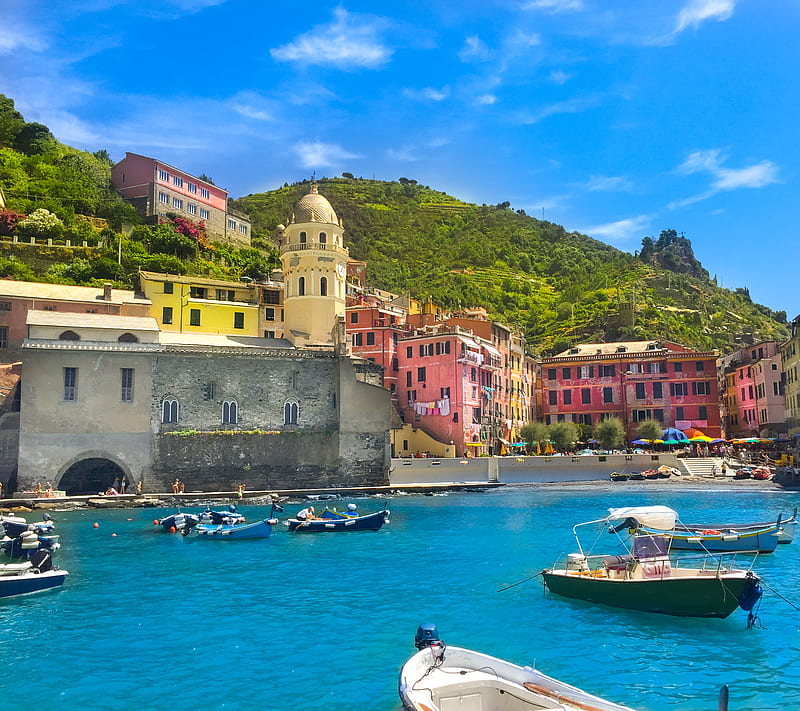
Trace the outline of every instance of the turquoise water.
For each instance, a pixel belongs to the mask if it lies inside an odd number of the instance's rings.
[[[499,589],[532,575],[574,549],[571,525],[602,516],[611,506],[665,504],[675,507],[684,520],[767,520],[800,504],[800,494],[729,491],[684,491],[638,483],[603,487],[519,488],[442,496],[399,496],[388,499],[392,523],[377,533],[290,535],[282,526],[267,540],[222,541],[193,539],[164,533],[151,520],[172,511],[155,509],[53,513],[63,543],[55,561],[71,572],[62,590],[0,603],[4,673],[0,674],[0,697],[5,708],[118,709],[356,709],[395,711],[401,707],[396,689],[399,666],[414,652],[413,637],[420,622],[434,622],[447,643],[472,648],[522,664],[534,664],[546,673],[637,709],[715,709],[720,685],[731,686],[731,709],[800,709],[800,613],[778,595],[800,607],[799,540],[757,560],[756,569],[777,594],[767,589],[759,611],[760,627],[746,630],[746,613],[739,610],[725,620],[686,619],[606,608],[545,594],[538,579],[498,593]],[[250,521],[268,514],[267,508],[241,506]],[[361,511],[378,510],[381,501],[362,500]],[[286,506],[285,518],[301,507]]]

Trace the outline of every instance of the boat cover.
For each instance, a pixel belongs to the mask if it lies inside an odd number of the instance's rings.
[[[654,529],[665,530],[670,530],[674,528],[678,518],[678,513],[669,507],[658,505],[653,506],[613,508],[609,509],[609,514],[606,521],[621,520],[629,518],[634,519],[639,525]]]

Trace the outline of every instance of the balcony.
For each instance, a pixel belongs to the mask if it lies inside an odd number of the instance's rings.
[[[282,253],[311,250],[316,251],[324,251],[338,253],[342,255],[349,256],[349,248],[342,247],[333,244],[313,242],[289,245],[285,245],[280,248]]]

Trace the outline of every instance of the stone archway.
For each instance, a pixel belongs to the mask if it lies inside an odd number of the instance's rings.
[[[117,480],[117,482],[125,475],[125,471],[116,463],[106,458],[100,457],[87,457],[72,464],[61,477],[58,483],[58,488],[65,491],[67,496],[94,495],[103,492]]]

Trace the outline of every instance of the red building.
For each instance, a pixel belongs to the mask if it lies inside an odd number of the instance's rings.
[[[638,423],[650,419],[681,429],[693,427],[712,437],[721,436],[719,395],[716,368],[717,353],[712,351],[694,351],[678,344],[664,341],[638,341],[633,342],[581,344],[541,361],[542,412],[546,423],[569,421],[593,426],[612,416],[620,419],[625,426],[628,439],[636,439]]]

